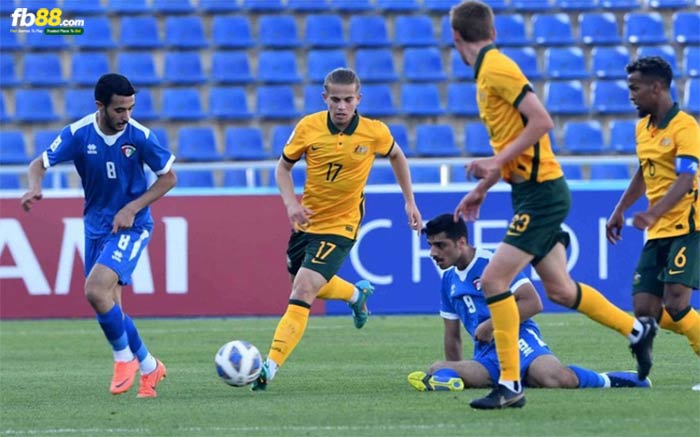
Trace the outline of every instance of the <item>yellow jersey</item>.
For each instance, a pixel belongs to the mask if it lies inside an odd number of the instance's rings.
[[[504,55],[491,44],[481,49],[474,66],[477,94],[477,100],[480,116],[488,131],[491,145],[496,154],[509,145],[523,130],[527,122],[517,108],[527,92],[533,91],[529,82],[516,63]],[[564,175],[553,153],[548,133],[501,169],[502,178],[510,182],[511,175],[516,174],[527,180],[541,182],[556,179]]]
[[[328,111],[321,111],[304,117],[296,126],[283,150],[282,158],[291,163],[297,162],[305,155],[307,176],[301,203],[312,211],[309,225],[304,231],[316,234],[332,234],[355,239],[364,213],[364,189],[376,154],[384,156],[389,154],[394,144],[394,140],[387,126],[380,121],[362,117],[356,113],[345,131],[339,131],[332,123]]]
[[[646,197],[652,206],[665,195],[676,180],[676,158],[682,157],[694,159],[696,172],[692,188],[678,203],[669,210],[652,226],[648,230],[648,239],[663,238],[684,235],[697,230],[700,223],[700,201],[698,197],[698,163],[700,159],[700,128],[694,118],[688,114],[679,110],[678,105],[674,105],[657,127],[651,124],[650,115],[640,119],[636,126],[636,150],[646,187]]]

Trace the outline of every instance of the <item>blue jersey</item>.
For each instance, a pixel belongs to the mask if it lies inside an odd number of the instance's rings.
[[[453,267],[445,271],[442,278],[440,316],[446,319],[453,320],[460,320],[471,337],[474,344],[474,355],[479,356],[489,348],[490,343],[475,341],[474,337],[476,328],[483,322],[490,318],[490,312],[480,286],[480,279],[486,266],[493,255],[491,251],[477,248],[473,259],[464,271],[460,271]],[[521,271],[515,278],[510,289],[514,291],[525,283],[531,283]],[[539,329],[533,320],[529,319],[521,322],[520,329],[521,333],[528,328]]]
[[[169,172],[175,157],[169,150],[160,145],[156,137],[149,129],[132,119],[124,130],[112,135],[106,135],[99,130],[96,114],[91,114],[65,127],[60,134],[42,155],[44,169],[59,163],[72,160],[80,176],[85,195],[84,217],[86,238],[97,238],[111,233],[113,220],[118,211],[128,203],[142,195],[148,188],[144,167],[144,163],[159,176]],[[145,207],[135,215],[134,227],[152,228],[153,222],[150,212],[150,207]]]

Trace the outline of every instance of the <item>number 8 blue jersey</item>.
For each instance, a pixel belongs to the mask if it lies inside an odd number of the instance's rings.
[[[113,135],[106,135],[99,130],[96,114],[94,113],[65,127],[60,134],[42,155],[44,169],[62,162],[72,160],[80,176],[85,195],[84,217],[85,227],[85,237],[90,238],[97,238],[111,233],[113,220],[118,211],[128,203],[140,196],[148,189],[144,163],[158,176],[169,172],[176,157],[168,149],[160,145],[154,133],[136,121],[131,119],[125,129]],[[134,227],[152,228],[153,224],[149,206],[136,213]]]

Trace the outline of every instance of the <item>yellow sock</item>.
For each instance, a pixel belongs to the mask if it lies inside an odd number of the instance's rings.
[[[690,307],[688,307],[687,313],[681,316],[679,320],[674,320],[664,307],[662,310],[661,318],[659,322],[661,328],[669,330],[687,337],[689,343],[695,354],[700,356],[700,315]]]
[[[487,301],[493,323],[493,334],[496,344],[498,358],[501,370],[500,378],[507,381],[520,381],[519,331],[520,320],[518,311],[514,296],[510,291],[487,299]]]
[[[629,336],[632,332],[634,326],[635,318],[614,305],[603,296],[600,292],[588,285],[578,282],[579,298],[578,304],[573,308],[599,323],[615,330],[625,336]]]
[[[330,281],[320,289],[317,298],[328,300],[341,300],[349,302],[355,291],[355,286],[349,282],[336,275],[332,277]]]
[[[290,301],[285,313],[279,322],[274,335],[272,343],[268,352],[268,358],[272,359],[277,365],[281,367],[297,345],[303,336],[308,321],[310,310],[310,306],[304,302],[296,301]]]

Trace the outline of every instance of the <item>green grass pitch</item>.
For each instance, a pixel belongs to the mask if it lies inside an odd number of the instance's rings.
[[[527,390],[527,405],[522,410],[478,411],[468,408],[468,401],[487,390],[470,390],[460,393],[418,393],[405,382],[408,372],[424,368],[442,356],[442,320],[437,316],[409,316],[373,317],[362,331],[355,330],[349,317],[311,317],[304,339],[266,392],[252,392],[247,388],[230,388],[217,378],[213,362],[214,353],[228,340],[244,338],[266,351],[278,319],[274,318],[197,319],[144,319],[135,321],[150,349],[168,367],[168,378],[159,386],[157,399],[136,399],[137,386],[124,395],[114,397],[107,392],[112,368],[110,350],[94,320],[0,321],[0,435],[120,435],[131,436],[148,435],[371,436],[520,435],[543,436],[697,436],[700,429],[700,393],[690,389],[700,381],[700,362],[682,337],[660,330],[654,348],[653,389]],[[543,337],[564,363],[582,365],[601,371],[634,369],[634,363],[624,338],[576,314],[538,315]],[[471,344],[464,345],[469,355]]]

